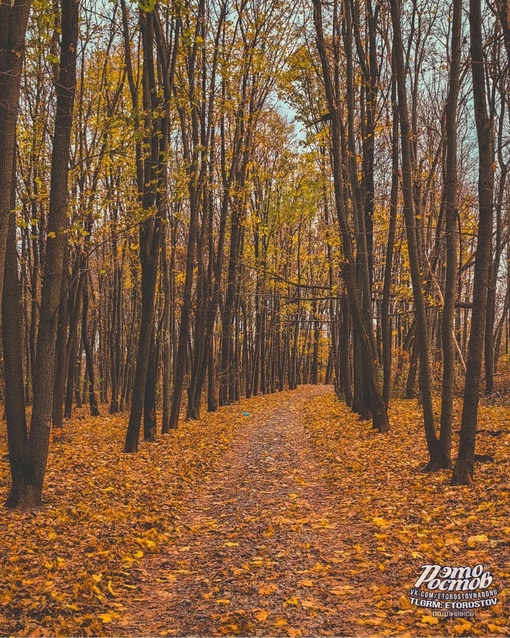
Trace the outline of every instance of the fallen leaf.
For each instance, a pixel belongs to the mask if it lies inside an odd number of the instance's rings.
[[[256,612],[255,611],[254,615],[256,619],[262,622],[266,620],[268,618],[269,614],[270,613],[266,610],[260,610]]]
[[[439,619],[436,617],[429,615],[425,615],[421,617],[421,622],[424,623],[431,625],[435,625],[439,623]]]
[[[487,542],[489,541],[489,539],[485,534],[482,534],[478,535],[474,535],[469,537],[467,541],[467,544],[469,548],[474,548],[477,544]]]

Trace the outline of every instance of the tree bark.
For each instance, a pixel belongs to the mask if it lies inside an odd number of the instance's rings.
[[[24,460],[25,468],[22,476],[13,474],[12,498],[8,506],[30,509],[41,505],[43,484],[47,461],[55,375],[55,348],[58,314],[66,244],[69,160],[76,78],[76,54],[78,43],[79,0],[62,0],[62,29],[59,80],[56,85],[57,107],[53,143],[48,224],[48,234],[43,282],[34,379],[34,398],[27,452]]]
[[[388,432],[389,426],[386,407],[383,400],[379,386],[377,364],[377,356],[372,325],[367,323],[359,297],[355,276],[355,260],[350,229],[343,201],[343,169],[341,151],[342,146],[341,137],[341,115],[338,102],[339,93],[337,71],[335,75],[335,81],[331,76],[330,63],[328,58],[323,30],[321,0],[314,0],[314,19],[317,37],[317,46],[320,56],[327,101],[331,118],[333,169],[334,181],[335,201],[341,236],[344,259],[342,270],[354,320],[357,327],[362,349],[365,354],[368,368],[367,372],[369,379],[372,402],[372,419],[374,427],[381,432]]]
[[[459,262],[458,234],[457,227],[458,204],[457,153],[457,112],[460,81],[462,4],[462,0],[453,0],[452,37],[449,89],[446,107],[446,172],[444,190],[446,237],[446,275],[442,327],[443,373],[442,388],[441,421],[437,457],[434,461],[438,468],[451,468],[451,446],[456,353],[456,344],[454,328],[455,308]]]
[[[473,287],[473,303],[467,362],[459,448],[452,479],[453,484],[468,485],[472,483],[474,470],[476,435],[483,345],[486,315],[488,279],[491,255],[492,235],[494,174],[493,163],[494,158],[493,139],[491,123],[487,112],[482,34],[481,0],[470,0],[470,45],[473,98],[479,155],[478,178],[479,217]]]
[[[25,38],[29,14],[32,4],[31,0],[14,0],[14,2],[1,2],[0,7],[0,185],[0,299],[2,294],[4,278],[4,268],[8,228],[11,209],[11,188],[15,175],[14,169],[15,163],[15,137],[19,103],[21,76],[25,51]]]
[[[422,283],[423,277],[418,245],[416,221],[414,206],[414,193],[412,175],[412,160],[411,133],[407,100],[406,75],[402,40],[400,6],[399,0],[390,0],[392,22],[393,26],[393,51],[397,80],[401,142],[403,206],[407,237],[413,296],[416,313],[416,333],[418,348],[420,371],[420,384],[424,418],[425,431],[430,461],[435,462],[437,454],[437,438],[435,430],[432,400],[431,379],[429,357],[429,337],[424,293]]]

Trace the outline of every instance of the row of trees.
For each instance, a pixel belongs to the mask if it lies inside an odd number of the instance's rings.
[[[483,350],[485,345],[486,392],[493,391],[495,347],[496,292],[503,248],[508,245],[508,212],[504,210],[506,198],[508,110],[508,18],[502,5],[482,7],[481,0],[470,0],[469,9],[468,55],[463,58],[463,2],[453,2],[449,13],[441,15],[440,8],[413,2],[410,9],[394,0],[387,6],[367,2],[364,12],[351,2],[328,4],[327,17],[322,2],[314,1],[315,33],[330,125],[335,205],[341,232],[345,262],[342,271],[361,354],[358,404],[353,397],[354,409],[363,416],[371,411],[374,427],[384,432],[388,427],[386,414],[391,360],[391,323],[388,319],[397,208],[402,203],[414,312],[412,327],[415,337],[413,356],[417,359],[430,470],[451,467],[453,404],[457,361],[466,362],[460,445],[452,482],[466,485],[472,481],[475,457],[475,442]],[[386,75],[391,93],[392,112],[390,217],[383,275],[382,345],[385,370],[383,386],[379,386],[373,317],[373,281],[374,145],[380,112],[381,76]],[[474,270],[468,287],[470,312],[467,354],[459,348],[455,319],[456,304],[462,301],[462,274],[466,266],[458,244],[463,231],[460,198],[474,174],[465,170],[459,179],[458,134],[463,118],[476,129],[477,193],[469,193],[477,203],[476,248],[469,261]],[[441,306],[442,395],[440,425],[436,427],[432,398],[430,302]],[[431,107],[437,122],[420,122],[420,101]],[[428,38],[436,38],[445,48],[428,47]],[[435,232],[434,243],[427,247],[426,232]],[[507,316],[508,283],[502,314]],[[391,16],[391,36],[389,31],[385,11]],[[388,56],[378,54],[386,46]],[[495,190],[497,166],[499,189]],[[424,100],[419,90],[429,93]]]
[[[59,427],[87,397],[91,413],[130,411],[124,451],[136,452],[140,438],[156,440],[160,407],[162,433],[176,427],[183,408],[188,419],[199,418],[204,397],[209,411],[238,399],[306,383],[333,382],[350,407],[382,432],[388,431],[387,405],[393,392],[413,395],[418,376],[431,469],[451,466],[452,401],[459,384],[466,380],[460,451],[453,480],[468,484],[472,477],[481,363],[484,351],[486,391],[492,392],[499,356],[509,351],[509,311],[507,169],[509,29],[504,7],[471,3],[467,28],[461,0],[454,0],[449,14],[433,3],[339,0],[292,5],[278,0],[202,0],[89,3],[85,0],[17,1],[0,6],[0,169],[2,173],[0,248],[5,406],[13,484],[7,505],[17,508],[40,505],[51,427]],[[431,393],[442,384],[441,425],[435,424]],[[25,406],[32,404],[29,426]]]

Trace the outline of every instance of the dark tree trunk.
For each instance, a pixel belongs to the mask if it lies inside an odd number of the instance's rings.
[[[198,94],[196,70],[196,64],[200,35],[202,31],[202,23],[205,9],[204,0],[200,0],[198,10],[194,44],[187,49],[187,68],[190,97],[192,107],[189,116],[183,108],[179,110],[183,138],[192,142],[185,144],[184,151],[188,166],[188,188],[190,199],[190,216],[185,271],[185,278],[182,301],[174,380],[174,387],[168,428],[177,429],[181,406],[187,362],[189,361],[189,351],[188,344],[191,319],[193,286],[197,239],[199,235],[199,212],[201,204],[202,184],[199,158],[200,152],[200,115],[198,111]],[[191,124],[191,136],[188,130],[188,120]]]
[[[320,56],[329,110],[331,117],[333,165],[335,200],[341,235],[343,252],[345,258],[342,271],[353,315],[357,328],[367,364],[367,374],[369,378],[372,403],[372,419],[374,427],[381,432],[388,432],[389,426],[386,407],[383,400],[379,386],[377,364],[377,355],[372,325],[367,323],[359,295],[354,272],[355,260],[350,229],[344,205],[343,169],[341,151],[342,146],[341,137],[341,116],[338,105],[338,74],[336,69],[334,79],[331,75],[330,64],[327,52],[322,23],[322,12],[320,0],[314,0],[314,18],[317,36],[317,45]]]
[[[147,373],[144,401],[144,440],[152,442],[156,441],[157,435],[156,405],[156,393],[158,370],[158,365],[159,355],[155,335],[153,334],[151,338],[150,349]]]
[[[481,369],[486,316],[488,280],[492,240],[494,174],[493,164],[494,156],[491,123],[487,112],[482,34],[481,0],[470,0],[470,44],[473,96],[479,155],[478,179],[479,219],[477,238],[477,246],[474,269],[473,302],[463,406],[459,450],[453,473],[452,484],[470,485],[473,480]]]
[[[146,143],[150,151],[143,160],[143,179],[137,182],[142,194],[142,209],[150,216],[140,224],[140,258],[142,274],[142,307],[131,408],[124,449],[127,454],[138,450],[139,435],[143,410],[150,351],[150,342],[153,329],[154,305],[160,249],[163,231],[163,220],[159,209],[154,212],[156,204],[156,182],[159,171],[159,142],[160,134],[159,121],[156,111],[158,107],[156,77],[154,59],[154,12],[147,13],[140,9],[140,23],[144,51],[143,62],[143,103],[145,111],[146,128],[149,132]]]
[[[390,396],[391,386],[392,340],[392,322],[389,315],[392,278],[393,258],[396,230],[399,177],[398,110],[395,77],[392,77],[392,106],[393,112],[392,135],[392,173],[390,203],[390,216],[385,258],[384,276],[381,309],[382,354],[383,364],[383,400],[388,406]]]
[[[416,312],[416,333],[420,370],[420,383],[426,438],[430,460],[435,462],[437,454],[437,438],[435,430],[432,400],[431,378],[429,358],[429,337],[418,241],[412,175],[412,161],[411,132],[407,101],[406,76],[402,38],[400,6],[398,0],[390,0],[393,29],[393,39],[395,66],[397,81],[401,138],[402,180],[404,211],[414,303]]]
[[[84,349],[86,361],[87,380],[89,400],[90,412],[91,416],[100,416],[99,408],[95,392],[95,376],[92,351],[88,335],[88,310],[89,306],[88,285],[87,281],[85,281],[83,287],[83,297],[82,320],[81,331],[82,341]]]
[[[496,361],[497,360],[495,331],[497,287],[498,275],[500,268],[503,245],[502,236],[502,211],[509,165],[505,164],[501,156],[503,144],[503,122],[504,108],[502,108],[501,119],[499,127],[499,133],[498,146],[500,155],[499,160],[501,171],[499,182],[497,203],[495,207],[496,217],[495,249],[493,258],[490,263],[485,332],[484,353],[485,375],[485,394],[490,395],[494,390],[494,380]]]
[[[66,383],[67,359],[66,355],[67,337],[68,322],[69,318],[68,305],[69,285],[68,276],[66,276],[69,249],[66,248],[64,259],[64,273],[62,279],[60,302],[58,312],[59,317],[58,322],[56,348],[55,386],[54,391],[52,411],[52,426],[60,429],[63,425],[63,402]]]
[[[13,484],[12,493],[17,496],[9,501],[9,506],[32,508],[41,505],[43,484],[47,461],[55,375],[55,351],[58,316],[66,243],[68,184],[68,172],[76,77],[76,54],[78,46],[78,30],[79,0],[62,0],[62,29],[59,79],[56,85],[57,107],[53,144],[48,225],[48,234],[43,282],[34,379],[34,400],[29,438],[22,483]]]
[[[2,293],[5,256],[8,227],[11,209],[11,187],[15,178],[15,137],[19,103],[21,75],[25,51],[25,37],[32,0],[14,0],[14,2],[1,2],[0,7],[0,185],[0,299]]]
[[[446,175],[444,189],[446,236],[446,277],[442,326],[443,372],[441,414],[441,422],[438,452],[435,465],[440,468],[451,468],[451,447],[456,351],[454,324],[459,262],[458,257],[458,239],[457,222],[458,210],[457,157],[457,109],[460,84],[461,40],[462,0],[453,0],[452,43],[449,88],[446,110]],[[431,464],[430,469],[435,469]]]
[[[113,271],[112,276],[113,280],[113,284],[111,304],[112,311],[111,324],[111,331],[109,337],[110,363],[111,389],[111,398],[109,412],[111,414],[119,413],[120,405],[119,401],[120,397],[121,367],[122,313],[122,273],[120,264],[118,263],[117,246],[117,238],[114,232],[112,232],[112,239]]]
[[[23,500],[26,482],[30,480],[31,468],[29,462],[28,435],[25,408],[22,353],[22,302],[21,287],[18,274],[18,258],[16,244],[16,226],[15,215],[11,213],[9,219],[4,277],[4,290],[2,300],[2,327],[5,386],[4,406],[7,423],[8,449],[12,480],[12,487],[6,503],[6,507],[15,507]],[[12,181],[11,188],[13,210],[15,201],[15,189]]]

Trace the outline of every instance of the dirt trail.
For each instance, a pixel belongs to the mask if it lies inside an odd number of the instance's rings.
[[[305,402],[331,390],[308,386],[293,392],[282,393],[277,408],[245,419],[221,465],[195,496],[190,494],[189,506],[173,547],[145,561],[142,583],[122,618],[113,629],[115,635],[176,635],[180,636],[243,635],[352,635],[358,632],[343,607],[352,596],[352,572],[342,560],[344,543],[354,544],[360,532],[359,524],[352,527],[348,512],[341,505],[341,495],[334,495],[322,477],[323,470],[309,442],[301,414]],[[357,589],[371,586],[368,572],[357,576]]]

